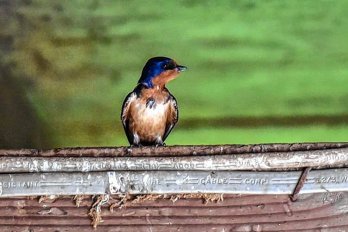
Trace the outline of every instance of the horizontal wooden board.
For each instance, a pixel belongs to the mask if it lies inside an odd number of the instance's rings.
[[[187,198],[178,198],[174,203],[169,196],[152,200],[142,200],[132,203],[130,199],[123,208],[114,208],[113,212],[107,208],[113,202],[117,202],[116,198],[110,200],[110,204],[103,206],[101,214],[103,221],[98,226],[96,231],[232,231],[345,231],[348,227],[348,193],[334,193],[301,195],[297,201],[292,202],[287,195],[257,195],[251,196],[229,195],[223,196],[223,200],[218,202],[207,202],[202,198],[191,196]],[[30,198],[5,198],[0,201],[0,231],[53,231],[57,232],[66,231],[93,231],[88,213],[93,201],[91,197],[86,196],[81,201],[78,208],[72,198],[64,197],[53,200],[48,199],[39,203],[38,199]]]

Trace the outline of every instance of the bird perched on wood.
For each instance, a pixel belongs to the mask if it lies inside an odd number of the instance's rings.
[[[123,103],[121,115],[122,123],[130,145],[139,146],[149,146],[153,145],[160,146],[165,145],[164,142],[178,120],[178,111],[176,99],[174,97],[165,86],[168,82],[174,79],[183,71],[188,68],[178,64],[172,59],[165,57],[153,57],[147,61],[142,71],[138,84],[132,92],[128,94]]]

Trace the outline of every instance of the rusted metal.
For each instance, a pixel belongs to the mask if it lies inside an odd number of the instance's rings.
[[[291,196],[290,195],[290,199],[293,201],[296,201],[298,197],[300,192],[304,185],[307,179],[308,174],[311,169],[312,168],[309,167],[305,168],[301,174],[301,175]]]

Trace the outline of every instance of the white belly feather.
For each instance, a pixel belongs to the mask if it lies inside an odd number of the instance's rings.
[[[143,104],[137,103],[136,107],[138,108],[139,112],[141,112],[143,118],[152,119],[154,119],[164,117],[167,111],[169,105],[168,103],[164,104],[156,104],[154,107],[150,108]]]

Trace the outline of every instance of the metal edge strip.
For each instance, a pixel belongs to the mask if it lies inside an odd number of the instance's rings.
[[[290,194],[293,192],[301,173],[300,171],[286,172],[259,172],[237,171],[121,171],[119,172],[65,173],[43,173],[39,174],[35,173],[17,174],[0,174],[0,197],[29,196],[54,195],[76,195],[83,194],[87,195],[102,194],[168,194],[191,193],[214,193],[237,194]],[[314,193],[329,192],[348,191],[348,169],[316,170],[311,171],[308,176],[300,193]]]

